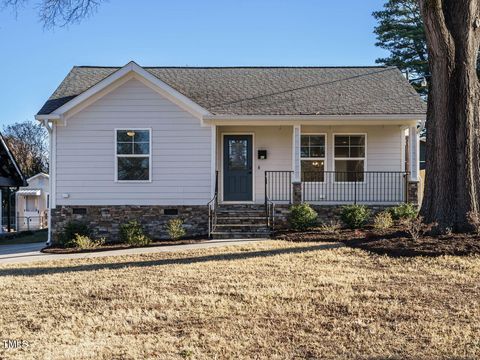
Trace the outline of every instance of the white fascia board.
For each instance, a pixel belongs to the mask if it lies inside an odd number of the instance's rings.
[[[405,125],[409,126],[421,122],[423,115],[414,114],[416,115],[363,115],[359,116],[355,115],[335,116],[321,116],[311,115],[300,116],[296,115],[288,116],[284,115],[276,116],[229,116],[225,115],[213,116],[204,116],[202,121],[206,124],[214,124],[218,126],[238,125],[269,126],[292,126],[300,124],[305,125],[321,125],[325,126],[338,125]]]
[[[60,120],[61,118],[61,116],[57,114],[44,114],[40,115],[35,115],[35,118],[36,120],[41,122],[47,120]]]
[[[98,83],[63,105],[48,115],[37,115],[37,120],[41,120],[43,116],[49,119],[61,119],[63,115],[74,108],[120,79],[131,73],[133,73],[145,80],[154,85],[155,89],[163,95],[192,114],[200,119],[204,116],[211,114],[208,111],[159,79],[154,76],[134,62],[132,61],[129,63]]]
[[[32,180],[38,177],[42,176],[48,178],[49,178],[49,175],[45,173],[40,172],[40,173],[37,174],[27,179],[27,182]]]
[[[203,116],[203,120],[207,122],[226,121],[230,122],[239,121],[284,121],[288,122],[305,121],[383,121],[381,122],[390,121],[420,121],[426,118],[426,114],[363,114],[361,115],[207,115]]]

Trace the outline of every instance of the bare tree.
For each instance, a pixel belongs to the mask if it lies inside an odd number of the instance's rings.
[[[469,214],[478,213],[480,196],[480,136],[479,129],[480,85],[476,70],[477,54],[480,43],[480,0],[419,0],[425,27],[428,47],[430,72],[432,77],[429,90],[427,122],[427,134],[426,189],[421,213],[426,222],[437,222],[441,230],[467,231],[473,229]]]
[[[100,4],[107,0],[40,0],[38,4],[38,15],[45,28],[63,27],[69,24],[76,23],[96,12]],[[12,8],[17,13],[23,7],[30,3],[30,0],[0,0],[0,2],[3,6],[3,8]]]
[[[27,121],[8,125],[3,127],[3,136],[9,148],[12,152],[19,166],[26,177],[30,177],[40,172],[48,173],[48,147],[47,142],[48,134],[46,130],[41,124],[31,121]]]

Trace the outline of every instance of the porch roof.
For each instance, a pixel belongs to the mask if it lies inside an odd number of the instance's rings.
[[[393,67],[144,67],[145,70],[207,110],[213,115],[295,115],[388,115],[417,114],[421,117],[426,113],[426,105],[397,68]],[[49,114],[117,71],[121,67],[100,67],[80,66],[73,68],[39,112],[39,115]]]
[[[11,187],[28,186],[24,176],[14,158],[11,152],[3,138],[0,133],[0,187]]]
[[[17,195],[26,196],[40,196],[41,194],[41,189],[19,189],[21,190],[17,191]]]

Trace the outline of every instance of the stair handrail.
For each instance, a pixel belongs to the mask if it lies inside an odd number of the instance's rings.
[[[268,198],[267,194],[265,194],[265,203],[266,219],[267,227],[273,232],[275,228],[275,203]]]
[[[217,193],[215,193],[215,194],[211,200],[207,203],[208,209],[208,237],[210,238],[213,232],[215,231],[217,223],[217,216],[218,200]]]

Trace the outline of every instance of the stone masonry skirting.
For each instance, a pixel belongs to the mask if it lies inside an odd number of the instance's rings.
[[[324,205],[310,204],[314,210],[318,213],[318,224],[327,223],[333,221],[340,221],[340,217],[342,210],[343,206],[348,205]],[[275,205],[275,230],[284,230],[289,228],[289,224],[288,219],[291,205]],[[366,205],[371,211],[371,216],[370,220],[379,212],[380,212],[385,210],[395,205]]]
[[[181,218],[184,222],[184,227],[188,236],[200,236],[208,233],[208,210],[207,206],[135,206],[124,205],[120,206],[58,206],[51,211],[52,240],[56,242],[65,225],[70,221],[74,221],[86,223],[91,229],[93,238],[105,237],[109,241],[115,242],[120,240],[119,234],[121,225],[126,223],[131,220],[137,220],[143,227],[146,234],[153,239],[167,239],[166,225],[169,220],[175,218]]]

